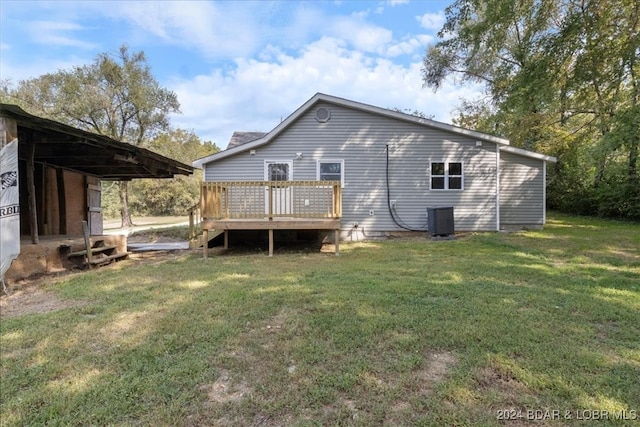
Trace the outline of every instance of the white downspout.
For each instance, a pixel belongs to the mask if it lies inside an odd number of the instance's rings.
[[[496,231],[500,231],[500,172],[500,148],[499,144],[496,144]]]
[[[542,215],[543,221],[542,225],[546,224],[546,166],[547,162],[543,160],[543,195],[542,208],[543,210]]]

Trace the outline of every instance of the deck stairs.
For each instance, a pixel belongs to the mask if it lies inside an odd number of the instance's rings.
[[[189,209],[189,248],[194,249],[203,248],[203,235],[201,227],[202,220],[201,213],[201,203],[197,203]],[[208,242],[210,242],[217,237],[224,233],[224,230],[208,230]]]
[[[203,248],[203,234],[197,235],[189,241],[189,248],[194,249]],[[217,237],[223,234],[225,230],[209,230],[208,235],[208,242],[210,242]]]

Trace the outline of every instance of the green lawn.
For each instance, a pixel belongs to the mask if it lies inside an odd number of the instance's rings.
[[[256,252],[239,252],[203,259],[197,251],[163,262],[141,264],[129,260],[94,271],[75,274],[46,288],[62,299],[81,304],[56,311],[1,319],[0,424],[5,425],[379,425],[524,425],[528,418],[550,416],[534,425],[583,425],[581,418],[605,418],[594,425],[631,425],[640,421],[640,225],[552,214],[544,231],[466,235],[454,241],[431,241],[423,237],[363,243],[343,243],[339,258],[327,253],[282,252],[271,258]],[[521,415],[516,421],[497,419]]]

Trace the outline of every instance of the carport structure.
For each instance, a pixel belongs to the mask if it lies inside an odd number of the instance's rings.
[[[101,181],[127,181],[138,178],[171,178],[177,175],[188,175],[194,172],[192,167],[149,150],[28,113],[16,105],[0,104],[0,148],[18,139],[19,176],[21,253],[27,244],[37,245],[44,236],[48,242],[83,236],[82,221],[87,221],[91,236],[102,234]]]

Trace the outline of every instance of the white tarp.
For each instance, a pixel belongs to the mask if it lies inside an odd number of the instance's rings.
[[[1,183],[0,198],[0,280],[4,280],[4,274],[9,268],[12,262],[20,254],[20,230],[18,172],[18,140],[14,139],[12,142],[5,146],[0,151],[0,179]]]

